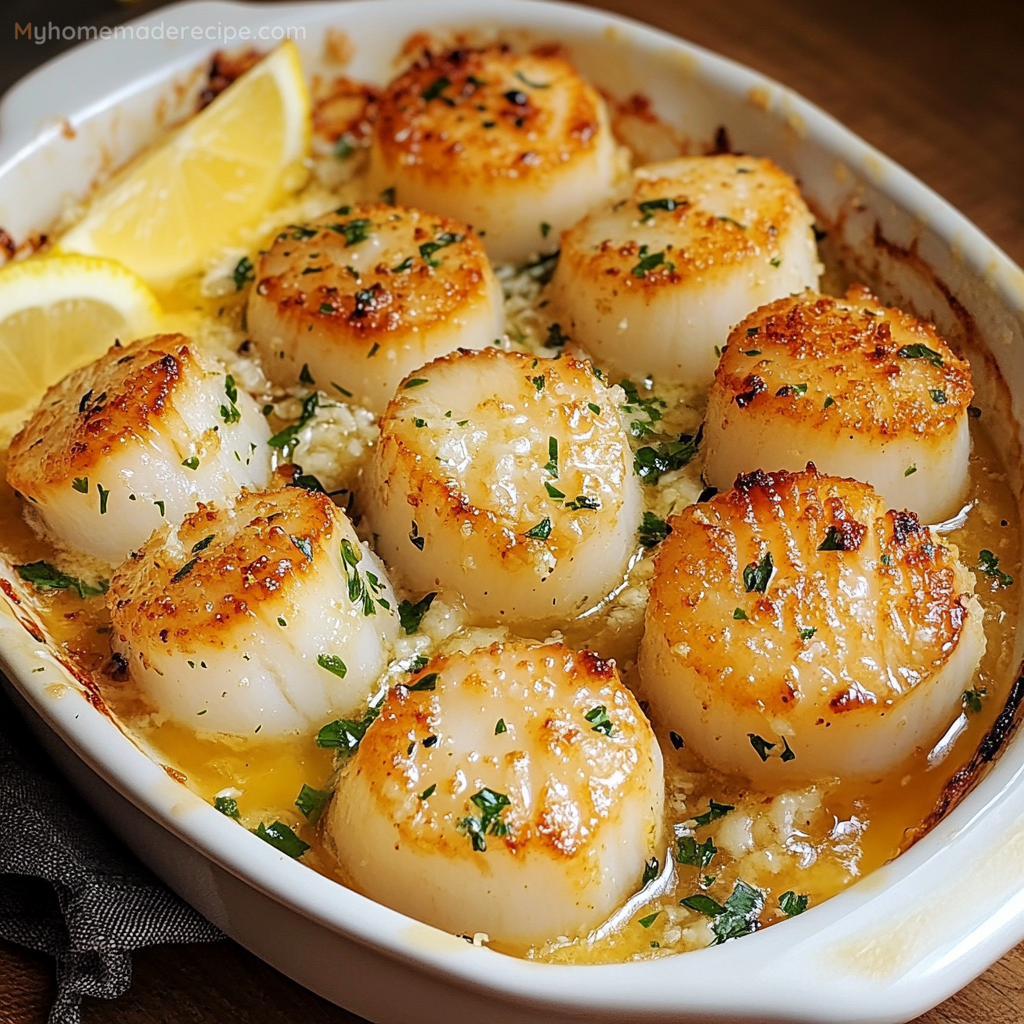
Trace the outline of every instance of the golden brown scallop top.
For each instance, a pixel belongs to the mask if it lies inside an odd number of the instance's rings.
[[[615,818],[616,805],[651,783],[651,750],[656,744],[645,716],[619,677],[614,663],[586,650],[577,653],[557,643],[542,645],[515,640],[471,653],[434,658],[425,668],[389,692],[347,771],[364,775],[385,819],[393,821],[404,844],[453,857],[478,856],[459,821],[481,814],[470,798],[482,785],[508,798],[509,806],[499,815],[508,830],[506,835],[487,834],[485,844],[519,854],[542,851],[556,858],[572,858],[599,841],[602,822]],[[436,787],[423,799],[429,785]]]
[[[115,344],[98,360],[69,374],[48,390],[39,407],[11,442],[7,478],[10,486],[27,496],[38,496],[41,489],[87,474],[98,462],[130,444],[145,440],[162,419],[174,417],[172,406],[175,392],[206,376],[207,372],[197,360],[187,338],[179,334],[167,334],[139,340],[126,347]]]
[[[597,135],[602,130],[601,99],[557,49],[541,48],[519,55],[503,44],[477,49],[461,48],[438,53],[427,53],[388,86],[381,95],[373,142],[387,167],[401,166],[407,175],[413,167],[420,178],[442,182],[448,189],[455,185],[502,181],[507,188],[519,182],[537,184],[593,150]]]
[[[305,224],[290,225],[281,231],[261,261],[251,302],[268,304],[278,320],[296,331],[313,322],[319,332],[329,331],[333,339],[370,349],[376,339],[430,329],[443,324],[461,310],[488,297],[491,279],[486,256],[478,238],[465,225],[446,217],[380,202],[339,207],[334,213]]]
[[[200,504],[175,532],[168,526],[157,533],[114,574],[107,597],[115,630],[139,644],[172,644],[178,649],[201,651],[203,646],[231,646],[239,628],[252,629],[258,613],[264,618],[287,614],[293,589],[317,571],[317,563],[330,556],[325,549],[337,530],[338,513],[328,496],[288,486],[272,493],[243,492],[231,510]]]
[[[668,284],[680,284],[762,255],[766,261],[780,256],[780,236],[793,229],[794,222],[810,219],[794,180],[769,159],[744,156],[721,155],[678,159],[642,168],[635,172],[631,196],[605,202],[562,235],[560,260],[579,274],[605,281],[628,293],[645,293]]]
[[[672,531],[658,552],[647,621],[657,621],[671,647],[718,692],[737,706],[755,706],[781,713],[803,699],[827,704],[833,713],[894,701],[945,663],[958,642],[975,579],[960,566],[956,549],[945,546],[910,512],[885,511],[881,498],[868,485],[818,474],[810,464],[804,472],[751,473],[738,478],[734,488],[669,519]]]
[[[382,451],[401,462],[415,484],[409,498],[411,509],[420,506],[442,513],[464,531],[485,531],[501,554],[532,561],[539,556],[564,557],[621,506],[633,457],[614,402],[588,362],[566,356],[551,360],[492,348],[475,351],[460,350],[431,362],[402,382],[382,421]]]
[[[733,409],[806,422],[809,416],[819,428],[838,434],[848,430],[892,436],[904,432],[937,434],[952,430],[963,418],[974,394],[968,362],[954,354],[933,325],[894,308],[884,307],[865,287],[854,285],[842,299],[811,293],[780,299],[756,311],[733,329],[715,376],[714,390],[722,392]]]

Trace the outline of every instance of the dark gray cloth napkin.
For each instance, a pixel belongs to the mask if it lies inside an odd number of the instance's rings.
[[[6,694],[0,689],[0,938],[52,955],[56,961],[58,996],[49,1016],[50,1024],[79,1024],[81,999],[84,995],[110,999],[125,993],[131,982],[131,950],[154,944],[208,942],[223,938],[220,932],[155,878],[97,819],[54,769]]]

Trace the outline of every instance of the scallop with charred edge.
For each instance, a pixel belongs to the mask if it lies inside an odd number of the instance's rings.
[[[792,179],[768,159],[727,155],[678,159],[637,169],[629,197],[608,200],[562,236],[560,260],[552,282],[553,306],[569,334],[603,364],[626,373],[652,374],[657,378],[705,385],[711,381],[719,354],[732,326],[753,310],[774,299],[817,285],[820,270],[812,228],[812,217]]]
[[[27,514],[31,524],[57,543],[116,565],[145,542],[163,522],[177,523],[200,502],[231,500],[244,487],[267,487],[271,473],[268,425],[254,402],[219,364],[200,353],[183,335],[171,334],[140,340],[127,347],[114,346],[96,362],[73,372],[48,391],[38,409],[10,444],[7,482],[30,502]]]
[[[307,224],[288,225],[262,258],[248,304],[247,323],[269,378],[284,387],[295,385],[305,370],[325,392],[340,392],[380,414],[403,377],[424,362],[460,347],[477,348],[492,344],[503,332],[502,294],[479,241],[465,225],[439,216],[380,203],[341,207],[334,214]]]
[[[663,759],[649,724],[610,662],[554,644],[537,646],[518,641],[436,659],[406,685],[393,688],[341,776],[325,822],[325,835],[345,874],[368,896],[418,919],[457,934],[486,933],[492,940],[521,946],[582,933],[601,922],[639,886],[645,862],[655,851],[663,800]]]
[[[880,304],[864,287],[853,287],[842,300],[812,293],[780,300],[752,314],[732,331],[710,393],[704,436],[706,480],[719,489],[729,487],[738,474],[760,468],[799,470],[810,460],[822,471],[868,482],[878,490],[889,507],[914,510],[925,522],[937,523],[958,511],[967,488],[970,447],[968,409],[973,393],[968,363],[954,354],[932,325]]]
[[[753,473],[736,481],[736,487],[671,519],[672,532],[659,550],[640,658],[643,687],[655,717],[681,734],[688,745],[718,768],[770,783],[840,777],[883,778],[919,749],[927,750],[958,715],[963,691],[968,688],[986,645],[973,575],[961,565],[956,549],[945,545],[911,513],[889,511],[869,485],[817,474],[812,467],[801,473]]]
[[[473,225],[482,235],[492,260],[515,263],[538,251],[554,251],[560,233],[609,192],[623,162],[611,135],[605,103],[562,54],[549,48],[521,55],[499,45],[480,49],[458,49],[439,54],[427,54],[386,88],[380,99],[371,152],[370,180],[376,192],[394,187],[400,202],[456,217]]]
[[[598,601],[621,580],[636,541],[642,501],[631,452],[611,394],[587,363],[570,358],[544,359],[491,349],[479,352],[460,352],[428,364],[405,381],[383,419],[381,439],[375,451],[366,513],[381,556],[419,592],[448,586],[462,593],[479,622],[552,624]]]
[[[353,713],[368,697],[385,665],[398,630],[395,597],[381,565],[360,543],[344,514],[324,495],[290,487],[267,494],[244,493],[231,508],[200,507],[177,529],[162,529],[114,575],[108,597],[114,627],[113,648],[127,661],[130,678],[159,713],[197,731],[268,738],[317,728],[333,717]]]

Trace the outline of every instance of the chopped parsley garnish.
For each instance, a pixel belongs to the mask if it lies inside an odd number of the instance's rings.
[[[844,551],[846,550],[844,537],[840,529],[835,526],[830,526],[827,531],[826,536],[822,543],[817,548],[818,552],[837,551]]]
[[[335,307],[331,304],[325,302],[320,304],[319,311],[321,314],[330,315],[336,313]]]
[[[817,627],[804,627],[799,630],[798,635],[801,640],[808,640],[812,638],[817,631]]]
[[[933,365],[937,367],[944,366],[942,357],[939,353],[922,344],[918,343],[904,346],[898,350],[897,355],[902,358],[909,359],[925,359]]]
[[[526,78],[522,73],[523,72],[517,70],[515,73],[515,77],[529,87],[537,89],[545,89],[550,87],[550,83],[540,83],[534,82]]]
[[[406,635],[410,635],[416,632],[419,628],[423,618],[437,595],[436,591],[426,594],[420,601],[414,603],[407,600],[402,600],[399,605],[399,615],[400,623]]]
[[[978,688],[972,688],[964,691],[962,695],[961,702],[963,709],[969,713],[976,714],[980,713],[982,709],[982,698],[985,694],[985,690]]]
[[[409,692],[431,692],[435,691],[438,678],[438,672],[426,674],[422,677],[414,684],[405,686]]]
[[[372,221],[364,218],[359,218],[344,223],[328,225],[329,229],[345,237],[345,247],[351,247],[368,239]]]
[[[233,278],[236,290],[239,291],[250,281],[254,280],[255,274],[255,268],[248,256],[243,256],[236,265],[233,272]]]
[[[752,349],[748,350],[743,350],[743,354],[749,357],[753,357],[761,355],[762,351],[758,349]]]
[[[674,731],[669,731],[669,737],[674,749],[678,750],[682,749],[685,745],[683,738],[679,734]]]
[[[318,790],[304,783],[295,801],[295,805],[307,820],[313,823],[317,821],[331,795],[329,791]]]
[[[835,404],[835,402],[831,395],[827,395],[824,401],[823,405],[823,409],[826,409]]]
[[[677,863],[695,867],[702,871],[710,865],[718,851],[716,846],[710,837],[702,843],[698,843],[693,836],[683,836],[676,839],[677,844],[676,859]]]
[[[546,381],[546,376],[543,374],[530,378],[537,392],[543,391]]]
[[[288,225],[288,231],[282,233],[277,237],[280,240],[287,238],[297,241],[303,241],[311,239],[317,234],[317,230],[300,225]]]
[[[393,185],[382,190],[380,194],[380,198],[383,203],[390,206],[395,206],[397,201],[396,189]]]
[[[220,405],[220,414],[226,426],[240,422],[241,417],[240,411],[234,403]]]
[[[636,473],[645,484],[652,485],[657,483],[662,475],[683,468],[696,456],[700,441],[700,435],[694,436],[683,433],[674,441],[667,441],[655,446],[644,446],[635,453],[634,466]]]
[[[645,511],[638,531],[638,535],[641,545],[645,548],[651,548],[664,541],[672,531],[671,525],[650,511]]]
[[[420,800],[427,800],[436,790],[436,783],[432,784],[420,794]]]
[[[342,540],[340,546],[343,566],[348,584],[348,595],[353,604],[361,607],[364,616],[376,615],[376,604],[389,609],[389,603],[381,597],[383,589],[377,576],[368,570],[364,577],[357,567],[362,558],[362,551],[346,538]]]
[[[640,918],[638,922],[642,927],[646,929],[650,927],[660,915],[662,913],[660,910],[641,918]]]
[[[574,499],[565,503],[565,508],[572,511],[587,510],[598,510],[601,506],[600,500],[586,495],[579,495]]]
[[[693,819],[697,827],[703,827],[723,817],[730,812],[735,809],[735,806],[717,802],[713,799],[709,799],[709,810],[703,814],[697,816]]]
[[[733,620],[748,620],[748,616],[744,610],[738,607],[734,609],[733,616]]]
[[[718,216],[717,220],[721,222],[731,224],[741,230],[746,230],[747,226],[731,217],[727,216]]]
[[[801,383],[794,385],[785,385],[778,389],[776,393],[776,397],[788,397],[795,396],[799,397],[804,395],[808,389],[808,383]]]
[[[403,386],[403,390],[409,390],[423,385],[429,382],[427,378],[413,378],[405,383]]]
[[[435,99],[442,98],[442,93],[451,86],[451,82],[447,77],[441,76],[436,79],[422,91],[421,96],[428,103]]]
[[[549,283],[555,271],[560,253],[556,252],[546,256],[540,256],[533,260],[524,264],[517,268],[518,272],[523,272],[542,285]]]
[[[543,540],[547,540],[550,536],[552,529],[552,524],[550,518],[546,517],[525,533],[525,536],[534,539]]]
[[[589,401],[587,404],[590,411],[596,415],[601,415],[601,407],[595,403]]]
[[[230,818],[237,820],[241,817],[236,798],[227,797],[215,797],[213,804],[214,808],[222,814]]]
[[[415,259],[411,256],[407,257],[400,263],[391,269],[391,273],[402,273],[408,271],[412,266]]]
[[[268,826],[260,823],[253,833],[283,854],[296,859],[302,856],[310,847],[287,825],[278,820]]]
[[[304,400],[299,420],[295,423],[285,428],[270,438],[267,443],[270,447],[280,449],[284,452],[288,452],[298,444],[298,436],[303,428],[315,417],[319,402],[319,392],[313,392]]]
[[[317,662],[320,667],[342,679],[347,675],[347,667],[344,662],[339,656],[320,653],[317,658]]]
[[[991,579],[1000,587],[1007,587],[1013,584],[1013,577],[999,569],[999,559],[991,550],[983,549],[979,554],[978,564],[977,568],[985,575]]]
[[[425,538],[419,535],[418,525],[414,519],[411,525],[411,530],[409,536],[410,541],[419,551],[423,551],[425,546]]]
[[[592,731],[598,732],[606,736],[611,734],[614,729],[614,725],[609,718],[607,714],[607,710],[605,705],[599,705],[592,708],[585,713],[584,717],[591,725]]]
[[[99,513],[102,515],[107,513],[108,500],[111,493],[109,489],[105,489],[101,484],[97,483],[96,485],[99,497]]]
[[[777,744],[766,740],[758,735],[753,733],[748,733],[748,738],[755,751],[763,762],[766,762],[769,756],[769,751],[775,748]]]
[[[300,372],[299,379],[299,383],[308,386],[315,386],[315,381],[311,374],[307,363],[304,363]]]
[[[546,222],[540,222],[540,230],[542,237],[546,238],[550,232],[551,228],[550,224]]]
[[[277,618],[278,625],[283,628],[287,628],[287,621],[282,615]]]
[[[798,895],[793,891],[789,890],[781,895],[778,900],[779,907],[787,917],[795,917],[807,910],[810,898],[808,894]]]
[[[192,571],[199,560],[197,556],[187,562],[176,572],[171,576],[170,581],[173,585],[182,580]]]
[[[197,456],[193,456],[182,460],[181,465],[184,467],[194,471],[198,468],[200,461]]]
[[[191,554],[197,554],[209,547],[209,546],[215,538],[215,535],[208,535],[196,543],[191,549]]]
[[[507,726],[503,718],[500,718],[496,724],[494,731],[494,735],[499,735],[503,734],[507,732]]]
[[[766,591],[774,570],[773,560],[771,553],[767,552],[760,562],[748,564],[743,571],[743,577],[746,593],[756,592],[762,593]]]
[[[352,142],[351,136],[346,132],[339,137],[333,149],[333,154],[335,158],[341,161],[347,160],[355,151],[355,147]]]
[[[320,729],[316,738],[316,745],[322,748],[339,750],[347,754],[354,753],[370,725],[376,720],[380,713],[379,706],[369,705],[361,719],[340,719],[327,724]]]
[[[294,477],[287,486],[301,488],[316,493],[326,493],[326,490],[317,477],[311,474],[300,473]]]
[[[543,468],[547,472],[555,479],[559,477],[558,460],[558,439],[549,435],[548,448],[549,460]]]
[[[554,348],[563,348],[570,338],[562,329],[559,323],[554,323],[549,326],[547,335],[544,343],[545,347]]]
[[[905,470],[904,475],[905,477],[909,477],[917,472],[916,464],[912,464]]]
[[[441,260],[432,258],[434,253],[441,249],[464,240],[464,235],[446,232],[436,236],[434,240],[423,243],[419,247],[420,255],[428,265],[435,268],[441,265]]]
[[[157,506],[160,513],[161,517],[165,517],[165,502],[161,500],[157,500],[152,503]]]
[[[565,498],[565,494],[555,487],[549,482],[545,481],[544,486],[547,494],[554,500],[562,500]]]
[[[671,198],[662,198],[643,201],[637,204],[644,221],[648,221],[652,219],[657,210],[672,211],[681,205],[686,205]]]
[[[631,418],[629,424],[630,431],[633,436],[641,439],[646,438],[654,434],[654,424],[662,419],[662,409],[666,408],[666,403],[656,396],[646,397],[641,397],[636,386],[630,380],[621,380],[619,385],[627,395],[627,402],[620,408],[628,415],[640,414],[647,419]]]
[[[765,900],[762,892],[741,880],[737,880],[732,893],[723,905],[703,894],[697,894],[680,901],[683,905],[712,919],[712,930],[717,944],[752,933],[760,926],[759,917],[764,907]]]
[[[641,245],[639,252],[639,261],[631,270],[632,275],[639,279],[644,279],[649,271],[653,270],[659,266],[664,265],[665,269],[670,272],[675,271],[675,264],[666,261],[664,251],[648,254],[648,245]]]
[[[508,836],[508,825],[501,818],[501,814],[511,803],[505,794],[498,793],[485,787],[480,790],[469,799],[480,810],[479,817],[468,816],[460,820],[456,827],[459,832],[470,837],[475,852],[486,852],[486,835],[490,834],[499,837]]]
[[[644,870],[642,874],[641,887],[645,886],[650,882],[656,880],[658,876],[660,868],[659,861],[655,856],[645,862]]]
[[[83,478],[75,478],[72,484],[72,488],[79,493],[87,494],[89,489],[89,480],[87,476]]]
[[[108,580],[100,580],[95,584],[89,584],[77,577],[71,576],[60,571],[46,561],[37,561],[15,567],[18,575],[27,582],[31,583],[39,590],[73,590],[83,599],[101,595],[107,592],[109,585]]]
[[[933,402],[937,404],[947,404],[947,397],[945,391],[942,389],[929,389],[929,394]]]

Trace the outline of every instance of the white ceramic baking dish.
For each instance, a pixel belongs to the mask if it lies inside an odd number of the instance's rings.
[[[908,1020],[952,994],[1024,936],[1024,738],[1012,739],[1013,708],[977,762],[981,768],[1006,733],[1005,751],[975,787],[910,851],[842,894],[791,921],[727,945],[647,963],[594,967],[553,966],[510,958],[423,925],[357,895],[276,852],[195,796],[143,753],[88,699],[88,688],[62,665],[17,597],[19,583],[7,574],[0,599],[0,660],[28,717],[63,770],[127,844],[167,882],[232,937],[302,984],[375,1022],[395,1022],[718,1021],[896,1022]],[[797,176],[836,247],[858,274],[887,297],[930,317],[971,355],[982,406],[1005,413],[987,418],[1019,491],[1019,428],[1024,397],[1024,275],[993,244],[935,194],[804,100],[754,72],[639,24],[584,8],[529,0],[361,0],[307,5],[191,3],[164,9],[134,24],[132,35],[86,43],[25,79],[0,106],[0,222],[18,241],[49,226],[68,199],[84,195],[96,177],[126,159],[192,105],[210,54],[241,28],[300,29],[298,42],[311,69],[320,62],[327,27],[344,29],[356,50],[347,74],[379,82],[389,78],[396,49],[417,28],[470,26],[567,44],[584,74],[617,97],[640,91],[699,150],[723,124],[735,149],[769,155]]]

